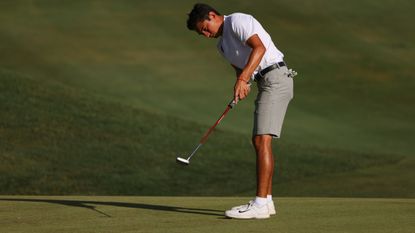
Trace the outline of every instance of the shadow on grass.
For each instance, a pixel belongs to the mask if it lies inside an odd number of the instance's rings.
[[[160,211],[177,212],[182,213],[195,214],[217,216],[223,216],[223,211],[221,210],[204,209],[192,208],[181,207],[169,206],[158,205],[138,203],[114,202],[93,201],[71,200],[64,200],[42,199],[29,199],[21,198],[23,199],[15,198],[0,198],[0,201],[26,202],[45,203],[55,204],[73,207],[79,207],[92,210],[106,217],[111,217],[111,216],[103,212],[96,209],[96,205],[103,205],[119,207],[132,208],[153,210]]]

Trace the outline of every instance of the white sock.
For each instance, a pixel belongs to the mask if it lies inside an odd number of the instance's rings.
[[[261,207],[267,204],[267,198],[264,198],[256,196],[255,200],[255,204],[260,207]]]
[[[272,199],[272,195],[267,195],[267,200],[268,202],[272,202],[273,200]]]

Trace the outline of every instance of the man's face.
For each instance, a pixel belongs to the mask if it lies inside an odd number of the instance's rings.
[[[216,15],[214,12],[210,12],[209,15],[209,20],[205,20],[201,21],[196,24],[196,32],[199,34],[204,36],[208,38],[215,38],[219,37],[221,33],[220,31],[221,23],[220,16]]]

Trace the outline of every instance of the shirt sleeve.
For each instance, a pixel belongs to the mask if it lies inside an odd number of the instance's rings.
[[[248,39],[252,36],[257,33],[255,30],[255,20],[252,16],[248,15],[240,15],[236,17],[235,17],[232,22],[232,29],[238,39],[245,44]]]

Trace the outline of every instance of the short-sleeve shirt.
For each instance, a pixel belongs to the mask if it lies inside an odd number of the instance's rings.
[[[219,52],[233,65],[241,69],[245,67],[249,59],[252,48],[247,45],[246,42],[251,36],[257,34],[265,47],[266,51],[259,65],[255,70],[253,74],[254,75],[259,71],[269,66],[282,61],[284,56],[282,52],[277,49],[270,36],[256,19],[251,15],[240,13],[234,13],[227,16],[225,15],[223,24],[222,35],[217,45]]]

